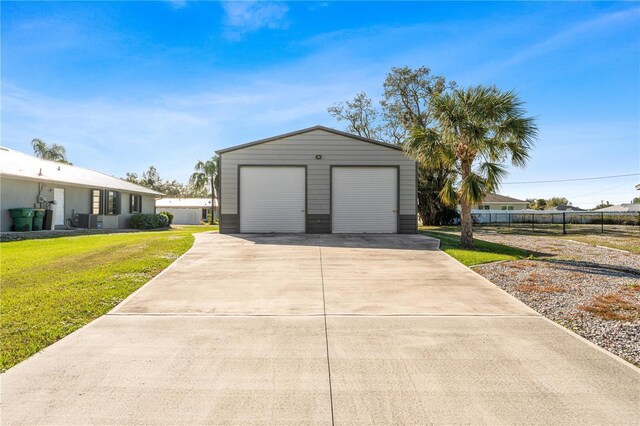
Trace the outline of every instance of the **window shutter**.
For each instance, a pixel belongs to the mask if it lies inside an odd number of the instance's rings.
[[[121,214],[121,193],[119,192],[115,192],[116,203],[115,210],[115,214],[117,215]]]
[[[129,213],[133,213],[134,201],[135,195],[131,194],[129,196]]]

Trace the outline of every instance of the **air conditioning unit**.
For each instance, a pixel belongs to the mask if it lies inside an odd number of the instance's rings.
[[[81,228],[92,229],[98,229],[98,215],[92,214],[78,214],[77,227]]]

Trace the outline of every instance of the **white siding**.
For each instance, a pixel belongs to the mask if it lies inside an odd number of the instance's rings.
[[[202,208],[158,208],[158,213],[163,212],[171,212],[174,216],[172,224],[189,225],[199,225],[202,219]]]

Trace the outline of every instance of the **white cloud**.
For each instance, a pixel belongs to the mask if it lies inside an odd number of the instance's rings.
[[[184,8],[187,4],[187,0],[168,0],[168,2],[171,6],[171,7],[175,9],[179,9]]]
[[[225,13],[225,35],[230,38],[235,39],[239,38],[244,34],[256,31],[263,28],[274,29],[286,28],[289,24],[286,20],[286,16],[288,9],[287,5],[282,2],[254,1],[248,1],[232,2],[223,2],[222,6]]]
[[[251,71],[240,75],[228,76],[217,83],[202,84],[197,89],[162,93],[143,101],[133,100],[126,101],[105,97],[66,99],[39,94],[2,82],[2,141],[5,146],[29,153],[31,138],[38,137],[48,142],[61,143],[66,147],[70,159],[74,164],[99,170],[121,177],[128,171],[142,172],[150,165],[155,165],[163,178],[186,181],[196,160],[208,158],[217,149],[317,124],[334,125],[333,121],[325,109],[335,102],[353,96],[352,80],[362,82],[371,77],[361,68],[357,76],[352,72],[322,72],[318,75],[310,75],[302,70],[321,69],[319,65],[327,61],[320,55],[281,67]]]
[[[527,62],[563,48],[578,41],[597,36],[605,32],[618,31],[630,25],[636,25],[640,16],[640,8],[637,7],[602,15],[592,19],[580,22],[568,28],[563,29],[550,36],[530,45],[520,49],[510,57],[491,62],[472,73],[475,79],[483,75],[494,75],[508,68]]]

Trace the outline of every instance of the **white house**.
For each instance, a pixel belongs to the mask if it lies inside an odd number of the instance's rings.
[[[492,193],[488,193],[485,197],[482,203],[475,207],[475,209],[480,210],[523,210],[527,208],[527,201],[525,201],[502,195]]]
[[[207,215],[211,213],[211,208],[212,202],[211,198],[163,198],[156,201],[156,212],[171,212],[174,216],[172,224],[197,225],[202,221],[207,219]],[[213,216],[216,220],[219,216],[218,211],[218,201],[215,200]]]
[[[10,231],[13,221],[10,214],[10,209],[19,208],[39,208],[48,210],[51,216],[45,223],[44,229],[64,229],[68,227],[113,229],[129,227],[129,220],[132,215],[140,213],[153,213],[155,200],[163,195],[158,192],[103,173],[67,164],[42,159],[0,146],[0,231],[5,232]]]

